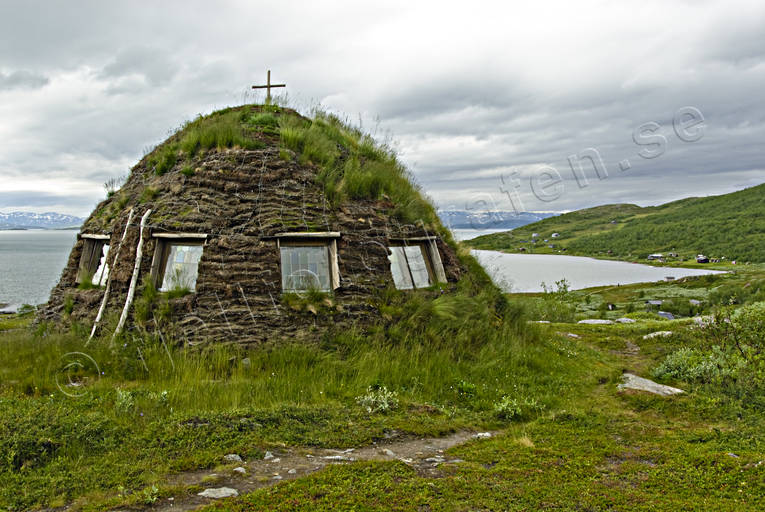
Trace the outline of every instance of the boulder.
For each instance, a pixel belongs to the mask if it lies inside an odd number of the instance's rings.
[[[236,489],[225,487],[219,488],[212,488],[206,489],[197,495],[207,498],[214,499],[219,499],[231,497],[235,497],[239,495],[238,491]]]
[[[624,382],[616,387],[619,390],[629,389],[643,391],[663,396],[669,396],[684,393],[681,389],[659,384],[653,381],[628,373],[622,375]]]

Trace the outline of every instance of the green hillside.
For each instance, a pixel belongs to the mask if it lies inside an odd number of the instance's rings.
[[[711,258],[756,262],[765,262],[765,183],[757,186],[729,194],[702,198],[689,198],[654,207],[641,207],[630,204],[607,205],[581,210],[550,218],[507,232],[482,236],[467,242],[472,248],[519,252],[552,253],[565,252],[576,255],[605,256],[622,259],[643,259],[652,253],[678,253],[678,260],[686,260],[703,253]],[[534,233],[540,235],[534,244],[531,239]],[[558,238],[552,238],[552,233],[559,233]]]

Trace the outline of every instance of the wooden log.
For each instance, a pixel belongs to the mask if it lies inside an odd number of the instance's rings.
[[[86,345],[91,341],[95,334],[104,312],[107,305],[112,279],[113,272],[112,271],[116,266],[122,246],[126,238],[130,224],[131,224],[134,214],[134,209],[131,208],[122,237],[116,249],[113,259],[106,285],[102,302],[93,325],[92,330]]]
[[[130,308],[132,304],[139,275],[143,249],[144,237],[144,233],[146,222],[152,210],[150,209],[145,212],[141,220],[140,227],[139,240],[136,251],[136,256],[133,273],[131,280],[125,305],[112,339],[119,335],[124,327]]]

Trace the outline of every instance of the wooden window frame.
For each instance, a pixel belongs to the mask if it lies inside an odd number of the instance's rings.
[[[99,267],[104,246],[109,244],[110,240],[110,235],[104,234],[93,234],[83,233],[78,235],[78,238],[84,242],[79,261],[77,274],[75,280],[76,285],[82,284],[86,276],[94,276]]]
[[[160,290],[164,279],[169,255],[173,246],[206,246],[208,234],[182,233],[153,233],[152,235],[156,244],[150,273],[152,281],[157,290]],[[189,291],[196,294],[196,284],[194,289]]]
[[[437,245],[437,237],[414,237],[410,238],[390,238],[388,247],[419,247],[422,253],[428,274],[430,283],[429,286],[447,282],[443,265]],[[404,256],[412,285],[412,289],[418,289],[411,271],[406,251],[402,251]]]
[[[318,247],[327,247],[328,267],[330,282],[330,290],[322,290],[330,293],[340,287],[340,279],[338,258],[337,241],[341,235],[339,232],[298,232],[296,233],[279,233],[273,237],[276,241],[277,250],[279,254],[280,280],[283,287],[283,269],[281,263],[281,247]],[[282,287],[282,293],[298,293],[302,290],[284,290]]]

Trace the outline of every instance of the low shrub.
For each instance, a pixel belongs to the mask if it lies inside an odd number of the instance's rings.
[[[666,378],[699,383],[720,383],[727,379],[735,378],[746,363],[739,355],[730,351],[726,352],[720,346],[715,346],[709,351],[704,351],[687,347],[683,347],[666,357],[663,362],[652,371],[653,376],[657,378]]]
[[[384,386],[369,386],[365,394],[356,398],[357,403],[365,409],[369,413],[387,413],[396,409],[399,407],[399,403],[396,391],[390,391]]]
[[[500,401],[494,404],[494,410],[495,414],[499,419],[508,420],[525,420],[530,418],[534,415],[538,415],[545,409],[544,405],[538,402],[535,398],[529,397],[515,398],[507,396],[503,396]]]

